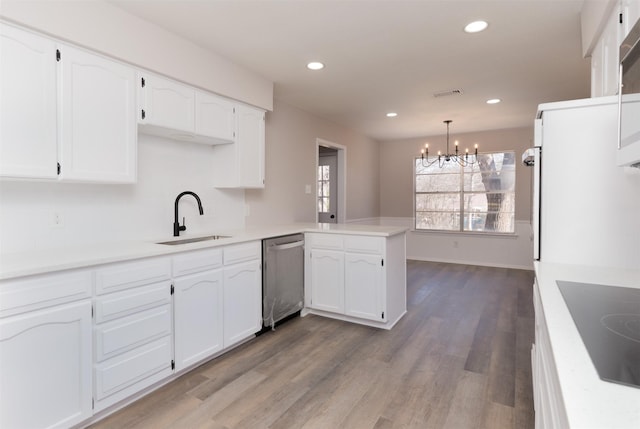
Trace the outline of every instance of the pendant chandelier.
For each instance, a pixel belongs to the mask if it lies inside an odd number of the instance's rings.
[[[428,167],[437,162],[440,168],[444,166],[449,162],[454,162],[463,167],[477,163],[478,143],[475,144],[475,152],[471,157],[467,148],[464,154],[459,154],[458,141],[455,141],[455,153],[449,153],[449,127],[452,120],[445,120],[444,122],[447,127],[446,141],[447,149],[446,153],[442,155],[441,151],[438,151],[437,158],[429,159],[429,153],[428,151],[429,147],[428,143],[425,144],[425,148],[421,150],[421,159],[423,167]]]

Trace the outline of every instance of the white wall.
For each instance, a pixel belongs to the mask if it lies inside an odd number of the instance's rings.
[[[266,144],[265,189],[246,190],[246,200],[249,210],[247,225],[252,226],[298,222],[315,222],[317,206],[315,198],[316,174],[316,139],[320,138],[346,147],[347,167],[346,189],[347,197],[346,220],[379,216],[379,186],[380,182],[379,161],[379,143],[339,125],[312,115],[304,111],[275,100],[273,112],[268,112],[266,116]],[[305,185],[311,186],[311,193],[305,194]]]
[[[532,231],[530,221],[516,221],[514,235],[481,235],[438,232],[418,232],[413,230],[413,218],[405,217],[384,217],[353,220],[349,223],[376,225],[394,225],[403,226],[408,229],[406,244],[407,259],[462,264],[533,270],[533,258]]]
[[[410,232],[407,237],[407,257],[412,259],[531,269],[532,265],[531,216],[532,169],[525,167],[519,161],[516,166],[516,231],[513,237],[429,232]],[[413,229],[413,158],[420,155],[420,150],[428,141],[433,152],[446,149],[446,136],[429,136],[398,141],[382,142],[380,146],[380,182],[381,222],[399,223]],[[459,140],[461,148],[472,147],[474,143],[478,143],[481,151],[515,150],[518,160],[524,150],[533,145],[533,127],[482,131],[452,135],[451,140]]]
[[[244,190],[219,191],[212,187],[210,175],[213,153],[211,146],[174,141],[140,134],[138,152],[138,183],[130,185],[107,185],[11,181],[0,181],[0,253],[47,249],[103,242],[167,239],[172,237],[173,214],[175,197],[182,191],[189,190],[196,192],[201,198],[205,215],[199,216],[195,199],[190,196],[182,197],[179,207],[180,217],[186,217],[187,230],[180,235],[212,233],[231,228],[244,227]],[[55,212],[61,216],[62,227],[54,227],[53,222]]]

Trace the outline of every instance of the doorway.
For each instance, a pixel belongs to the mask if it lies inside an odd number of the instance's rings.
[[[320,139],[317,139],[316,188],[317,222],[324,223],[344,223],[346,210],[345,185],[345,169],[346,147]]]

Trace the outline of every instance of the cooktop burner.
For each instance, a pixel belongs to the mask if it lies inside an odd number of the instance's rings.
[[[640,388],[640,289],[561,281],[556,281],[591,359],[601,379],[634,387]]]
[[[640,315],[632,314],[610,314],[602,317],[601,322],[605,327],[614,333],[632,341],[640,342]]]

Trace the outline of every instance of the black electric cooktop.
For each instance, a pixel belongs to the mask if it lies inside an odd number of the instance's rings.
[[[640,388],[640,289],[561,281],[556,281],[599,376],[603,380],[634,387]]]

